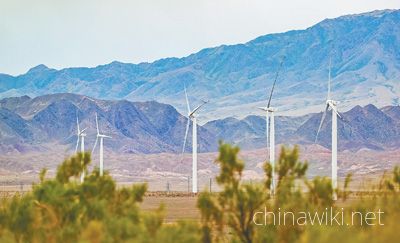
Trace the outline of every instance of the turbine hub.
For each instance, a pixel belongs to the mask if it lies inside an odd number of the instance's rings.
[[[329,105],[335,106],[339,103],[338,102],[330,99],[326,101],[326,104]]]
[[[264,111],[271,112],[277,111],[275,110],[278,110],[272,107],[260,107],[258,108]]]
[[[277,109],[273,107],[266,107],[266,109],[265,110],[269,112],[273,112],[277,111]]]

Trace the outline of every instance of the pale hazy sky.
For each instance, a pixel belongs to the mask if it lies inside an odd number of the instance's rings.
[[[41,64],[58,69],[66,67],[87,66],[92,67],[115,60],[135,63],[173,56],[178,57],[186,56],[203,48],[226,44],[244,43],[261,35],[308,27],[326,18],[331,18],[346,14],[360,13],[380,9],[400,9],[400,0],[273,0],[142,0],[86,0],[0,0],[0,73],[17,74],[25,73],[31,67]]]

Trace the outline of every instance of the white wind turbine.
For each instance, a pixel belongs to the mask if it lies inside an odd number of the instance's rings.
[[[98,139],[100,139],[100,153],[99,157],[100,163],[99,161],[100,176],[103,176],[103,169],[104,171],[103,162],[103,139],[106,138],[111,138],[111,137],[106,135],[100,134],[100,130],[99,129],[97,113],[95,114],[96,120],[96,124],[97,134],[94,146],[92,150],[92,155],[96,147]]]
[[[84,155],[85,149],[84,144],[84,140],[86,135],[87,134],[83,132],[88,128],[84,128],[83,130],[80,130],[79,121],[78,116],[76,116],[77,128],[77,140],[76,144],[75,153],[76,154],[78,149],[79,143],[80,140],[81,144],[81,151],[82,155]],[[85,174],[84,169],[81,174],[80,180],[82,184],[83,180],[84,181]],[[83,163],[83,162],[84,161],[80,162]]]
[[[187,139],[190,122],[191,121],[193,122],[192,139],[192,190],[193,194],[198,192],[197,169],[197,122],[196,113],[203,105],[207,103],[207,101],[203,101],[203,103],[192,110],[190,108],[189,102],[185,86],[184,89],[186,101],[188,112],[188,114],[187,119],[188,117],[187,123],[184,140],[182,152],[182,154],[184,153]]]
[[[84,149],[84,141],[86,134],[83,132],[88,128],[86,128],[81,131],[79,125],[79,121],[78,116],[76,113],[77,129],[77,141],[75,150],[75,154],[76,154],[78,149],[79,141],[81,141],[81,152],[84,156],[85,147]],[[86,96],[83,96],[80,101],[77,105],[77,107],[81,107],[80,106],[85,99],[95,102],[94,100]],[[81,183],[83,183],[85,175],[85,171],[83,169],[80,179]],[[80,162],[83,163],[83,160]]]
[[[329,61],[328,85],[328,92],[325,109],[322,116],[315,140],[315,144],[317,142],[318,136],[320,131],[327,112],[330,108],[332,111],[332,138],[331,147],[332,145],[331,151],[332,155],[331,162],[332,172],[331,176],[333,192],[333,200],[337,200],[337,192],[336,194],[337,186],[337,117],[341,118],[337,110],[337,105],[339,102],[332,100],[330,96],[331,88],[331,58]]]
[[[271,194],[273,195],[275,194],[276,184],[275,162],[275,132],[274,117],[274,113],[276,109],[270,106],[273,92],[279,73],[279,72],[282,67],[285,58],[284,56],[277,71],[275,78],[268,101],[267,106],[265,107],[260,107],[258,108],[266,112],[266,127],[267,149],[269,143],[269,159],[272,169],[272,179],[270,187]]]

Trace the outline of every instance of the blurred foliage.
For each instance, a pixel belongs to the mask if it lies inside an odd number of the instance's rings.
[[[392,180],[386,180],[387,189],[389,189],[391,191],[395,191],[399,192],[400,190],[400,168],[399,166],[395,166],[393,170],[393,176]]]
[[[199,241],[201,235],[197,226],[182,222],[173,226],[163,225],[164,209],[162,205],[154,212],[142,212],[138,205],[142,201],[147,188],[145,184],[135,185],[129,188],[117,189],[115,182],[106,172],[102,177],[96,168],[92,173],[87,174],[83,183],[79,183],[80,173],[86,171],[91,159],[89,153],[79,154],[64,161],[58,168],[55,179],[45,180],[46,170],[42,170],[39,175],[40,183],[33,186],[33,191],[23,196],[17,195],[10,199],[3,199],[0,205],[0,242],[7,242],[132,242],[154,242],[159,241],[172,242],[173,238],[181,242]]]
[[[254,239],[256,225],[252,222],[255,210],[259,209],[266,201],[270,197],[264,185],[243,183],[242,178],[242,174],[244,167],[244,163],[237,158],[239,149],[228,144],[221,144],[219,150],[219,156],[216,161],[220,168],[220,173],[216,178],[217,183],[224,188],[219,194],[212,194],[204,192],[199,195],[198,204],[202,217],[203,226],[203,241],[208,242],[226,240],[224,232],[226,225],[233,232],[235,240],[239,240],[243,242],[252,242]],[[214,228],[219,232],[212,234]]]
[[[269,162],[264,164],[265,178],[264,182],[260,183],[245,183],[242,179],[242,174],[244,167],[244,163],[238,158],[239,148],[221,142],[219,150],[219,156],[216,162],[220,168],[220,174],[216,177],[218,185],[223,189],[220,193],[214,194],[204,192],[199,195],[198,206],[202,216],[203,242],[220,241],[258,242],[279,240],[280,236],[283,238],[297,237],[297,229],[289,228],[279,229],[273,225],[261,228],[253,223],[253,218],[254,214],[265,207],[272,209],[285,208],[287,209],[301,205],[302,197],[302,193],[300,188],[295,186],[297,180],[303,179],[308,166],[307,162],[300,162],[298,159],[298,148],[296,147],[292,150],[282,149],[276,167],[276,174],[278,178],[277,189],[276,195],[271,195],[270,191],[270,187],[272,180],[272,168]],[[228,231],[230,234],[223,234]]]
[[[400,217],[400,202],[398,193],[394,193],[400,185],[400,170],[397,166],[393,172],[393,178],[385,182],[389,190],[384,189],[357,196],[357,200],[347,201],[352,192],[348,190],[352,179],[351,173],[347,175],[341,189],[336,191],[341,203],[346,205],[343,210],[344,219],[351,218],[351,212],[376,212],[380,209],[389,215],[383,218],[384,226],[355,225],[351,226],[344,225],[336,226],[298,224],[298,222],[279,225],[274,218],[261,217],[262,225],[257,225],[253,221],[254,212],[272,212],[276,215],[280,212],[291,212],[295,214],[303,212],[326,212],[331,208],[339,213],[343,206],[337,206],[338,201],[333,200],[333,190],[330,177],[316,177],[310,180],[305,177],[308,166],[307,161],[299,161],[299,150],[297,146],[290,149],[283,146],[276,166],[277,186],[275,195],[271,195],[270,188],[272,181],[272,168],[268,160],[264,165],[265,178],[259,183],[246,183],[242,177],[244,166],[243,161],[239,159],[239,148],[221,142],[219,150],[219,156],[216,162],[220,168],[220,173],[217,177],[217,182],[222,189],[220,193],[203,192],[199,195],[198,204],[201,214],[202,242],[338,242],[363,242],[367,240],[371,242],[396,242],[397,225],[396,219]]]
[[[216,164],[221,168],[216,180],[221,189],[219,193],[200,192],[197,203],[201,217],[201,222],[182,221],[171,223],[164,223],[165,210],[163,205],[151,212],[139,209],[147,189],[145,183],[117,189],[115,182],[107,172],[101,177],[97,168],[88,174],[87,168],[91,161],[90,153],[79,153],[64,161],[58,168],[54,180],[46,177],[47,170],[43,169],[39,174],[39,183],[34,185],[31,192],[21,195],[17,194],[11,198],[2,198],[0,204],[0,242],[191,242],[337,242],[395,242],[398,237],[397,221],[400,216],[400,167],[395,167],[391,176],[384,176],[378,188],[372,187],[370,191],[356,195],[348,189],[352,179],[351,174],[347,175],[341,188],[336,192],[340,200],[336,201],[332,200],[333,190],[330,178],[324,177],[316,177],[310,180],[305,177],[308,167],[307,161],[299,161],[299,147],[288,148],[282,147],[275,169],[277,179],[275,196],[271,194],[272,168],[268,160],[263,165],[265,177],[256,183],[248,183],[243,177],[245,163],[240,159],[239,148],[221,142]],[[259,217],[257,225],[254,220],[255,212],[279,212],[289,211],[295,214],[301,212],[322,212],[331,207],[341,211],[348,217],[353,212],[384,211],[383,220],[384,226],[359,224],[352,226],[330,226],[293,224],[279,225],[274,217]],[[84,183],[78,182],[82,171],[86,171]]]

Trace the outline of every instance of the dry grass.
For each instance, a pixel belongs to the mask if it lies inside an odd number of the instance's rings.
[[[165,206],[165,222],[175,222],[179,220],[200,220],[200,214],[196,206],[197,200],[197,196],[192,194],[184,193],[171,193],[167,195],[163,193],[157,195],[153,194],[145,197],[143,202],[141,205],[141,209],[148,211],[156,210],[162,202]]]

